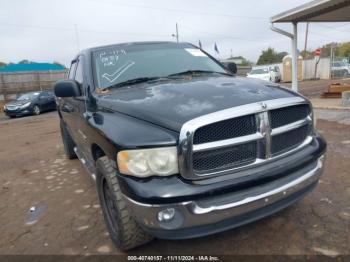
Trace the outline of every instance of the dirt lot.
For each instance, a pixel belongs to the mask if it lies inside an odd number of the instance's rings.
[[[0,254],[116,254],[121,252],[112,245],[105,228],[95,188],[79,161],[65,159],[60,138],[57,114],[53,112],[39,117],[29,117],[0,121],[0,221],[1,232],[0,245]],[[349,160],[350,148],[350,126],[322,120],[318,124],[319,129],[328,141],[328,155],[325,174],[314,192],[303,200],[284,210],[266,219],[226,232],[193,240],[177,241],[156,240],[129,253],[150,254],[252,254],[323,254],[333,256],[339,254],[349,254],[350,246],[350,164]],[[36,206],[35,217],[31,217],[30,208]]]
[[[308,81],[303,81],[299,82],[299,92],[308,97],[309,98],[319,98],[323,92],[327,90],[329,85],[333,83],[339,83],[350,84],[350,78],[345,78],[347,79],[327,79],[329,80],[324,79],[315,81],[310,80]],[[290,87],[292,83],[282,83],[282,85]]]

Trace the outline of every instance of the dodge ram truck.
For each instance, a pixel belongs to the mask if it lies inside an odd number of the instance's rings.
[[[91,48],[80,52],[71,63],[68,79],[57,82],[54,88],[57,101],[61,132],[65,152],[68,158],[79,158],[96,185],[106,226],[113,241],[119,248],[127,250],[146,243],[154,238],[171,239],[181,239],[198,237],[230,229],[263,218],[288,206],[310,193],[316,186],[324,168],[326,142],[315,129],[315,118],[311,104],[306,98],[297,93],[273,83],[236,76],[232,70],[227,68],[203,50],[189,43],[157,42],[134,42]]]

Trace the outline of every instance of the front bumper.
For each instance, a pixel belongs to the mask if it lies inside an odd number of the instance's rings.
[[[7,116],[22,116],[27,115],[32,113],[32,112],[31,108],[24,108],[26,109],[21,109],[11,110],[5,109],[4,112]]]
[[[177,239],[197,237],[218,232],[239,226],[253,221],[274,213],[283,208],[293,203],[311,191],[317,183],[324,169],[324,154],[316,160],[299,170],[272,182],[236,192],[212,197],[208,197],[196,200],[176,203],[162,204],[149,204],[138,202],[124,195],[128,206],[134,217],[143,229],[158,238]],[[160,211],[173,208],[176,212],[173,218],[167,222],[158,220],[158,215]]]

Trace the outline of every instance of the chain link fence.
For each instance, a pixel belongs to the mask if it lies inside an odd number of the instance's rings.
[[[331,78],[345,78],[350,77],[350,70],[349,57],[340,57],[332,56],[331,61]]]

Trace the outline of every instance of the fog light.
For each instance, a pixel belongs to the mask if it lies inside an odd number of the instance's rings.
[[[174,217],[175,213],[175,209],[173,208],[168,208],[164,210],[163,210],[158,213],[158,220],[161,222],[166,222],[171,221]]]

